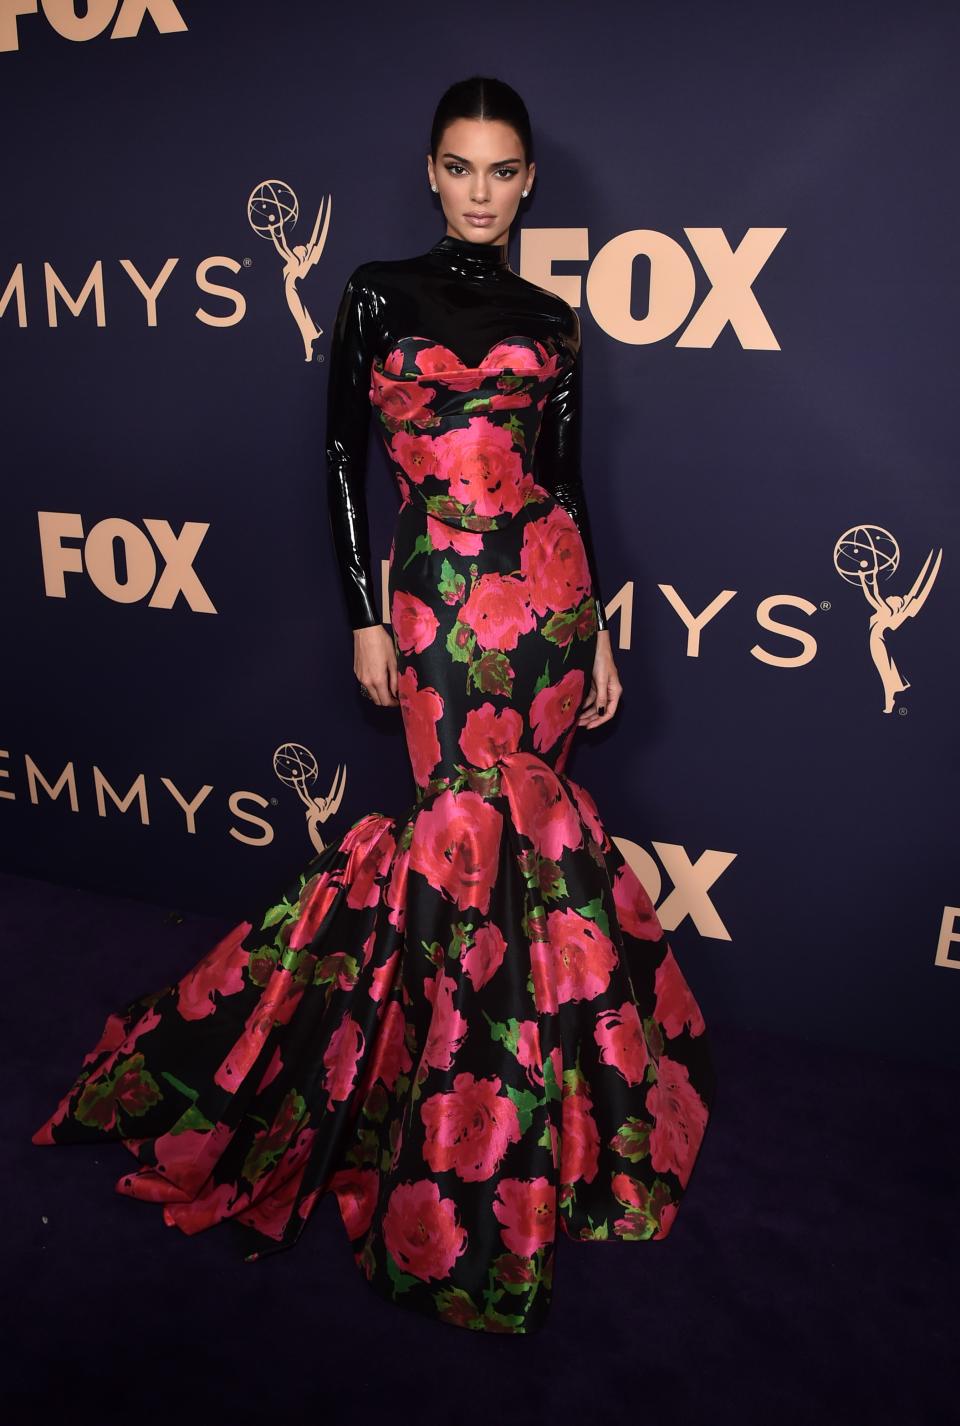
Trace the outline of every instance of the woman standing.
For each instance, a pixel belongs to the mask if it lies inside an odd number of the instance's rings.
[[[580,333],[577,315],[562,299],[520,278],[507,263],[508,230],[535,176],[528,114],[518,94],[500,81],[476,77],[450,87],[437,108],[426,169],[447,221],[446,233],[421,257],[361,264],[347,282],[332,335],[327,441],[330,511],[361,690],[377,704],[400,707],[416,796],[403,818],[370,812],[312,861],[270,906],[238,924],[187,976],[110,1016],[80,1075],[33,1143],[121,1138],[141,1164],[116,1189],[163,1205],[164,1220],[189,1234],[229,1220],[249,1262],[294,1244],[319,1196],[333,1190],[360,1270],[385,1298],[454,1325],[502,1333],[535,1331],[548,1313],[557,1230],[577,1240],[661,1240],[670,1230],[705,1132],[715,1079],[702,1015],[667,943],[648,895],[604,829],[594,798],[563,771],[576,729],[609,721],[620,700],[580,477]],[[363,487],[371,403],[394,470],[401,499],[389,554],[389,633],[376,612]]]

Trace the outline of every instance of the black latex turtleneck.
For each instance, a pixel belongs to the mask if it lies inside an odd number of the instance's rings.
[[[450,272],[458,271],[467,278],[482,279],[491,275],[498,276],[504,270],[510,271],[507,253],[507,244],[480,243],[461,238],[451,234],[446,234],[428,251]]]
[[[369,400],[371,363],[376,356],[381,361],[402,337],[425,336],[447,347],[468,365],[478,365],[494,344],[516,335],[555,343],[567,355],[545,406],[534,456],[535,478],[563,505],[579,527],[593,580],[599,629],[607,626],[580,467],[581,377],[579,317],[561,298],[521,278],[509,265],[506,245],[474,242],[447,233],[424,253],[413,258],[365,262],[354,270],[345,286],[333,327],[328,368],[326,457],[328,472],[328,508],[350,628],[355,629],[381,623],[374,592],[380,582],[373,577],[365,488],[371,409]]]

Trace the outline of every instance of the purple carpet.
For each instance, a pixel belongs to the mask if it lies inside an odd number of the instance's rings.
[[[296,1248],[252,1264],[233,1256],[230,1234],[216,1228],[190,1239],[163,1224],[160,1208],[115,1194],[112,1182],[134,1162],[123,1145],[35,1147],[29,1139],[72,1081],[110,1010],[181,975],[233,924],[0,873],[0,927],[11,977],[3,996],[9,1091],[3,1104],[9,1234],[4,1277],[5,1421],[14,1426],[43,1421],[228,1426],[386,1422],[406,1426],[602,1421],[678,1426],[793,1426],[951,1426],[958,1420],[956,1359],[959,1289],[957,1073],[922,1061],[907,1035],[882,1058],[765,1034],[708,1020],[718,1069],[717,1099],[704,1147],[674,1231],[663,1243],[559,1243],[551,1318],[541,1333],[517,1338],[468,1333],[391,1306],[373,1294],[355,1267],[333,1198],[322,1200]]]

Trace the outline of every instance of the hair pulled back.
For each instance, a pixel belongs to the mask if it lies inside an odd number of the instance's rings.
[[[511,126],[517,133],[524,151],[524,159],[527,164],[533,161],[533,140],[529,114],[523,99],[509,84],[494,77],[475,75],[452,84],[443,94],[436,108],[430,133],[430,152],[435,162],[444,131],[449,125],[459,119],[480,119],[501,121]]]

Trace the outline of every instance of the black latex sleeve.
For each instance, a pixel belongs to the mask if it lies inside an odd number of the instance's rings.
[[[381,623],[376,609],[365,489],[371,409],[369,398],[373,329],[373,314],[356,270],[345,286],[332,331],[328,366],[326,446],[328,507],[335,552],[352,630]]]
[[[587,503],[582,481],[581,452],[581,354],[578,346],[575,357],[557,379],[545,406],[536,448],[537,479],[571,515],[578,527],[587,557],[596,601],[598,629],[608,628],[605,614]]]

